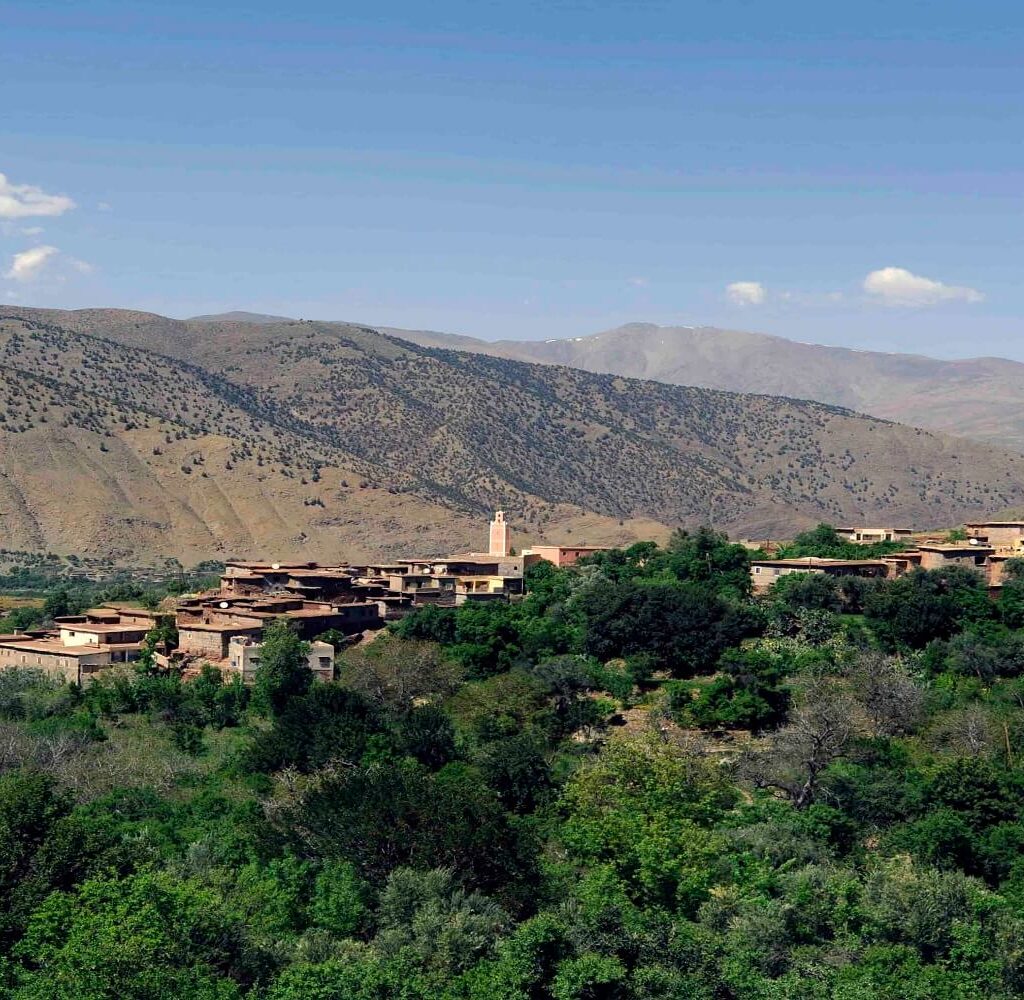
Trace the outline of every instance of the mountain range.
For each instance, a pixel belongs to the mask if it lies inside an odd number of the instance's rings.
[[[469,337],[414,330],[388,332],[420,344],[489,354],[528,362],[564,365],[595,372],[731,391],[813,399],[891,420],[966,437],[1024,452],[1024,364],[1006,359],[984,357],[948,361],[916,355],[867,351],[798,342],[775,336],[709,327],[673,326],[634,323],[588,336],[547,341],[511,340],[492,342]]]
[[[781,535],[825,519],[937,526],[1024,502],[1024,458],[1000,449],[861,415],[842,407],[798,399],[685,386],[423,344],[361,325],[270,319],[177,319],[115,309],[67,311],[0,307],[0,546],[9,551],[54,551],[140,562],[170,555],[189,562],[218,555],[332,559],[481,547],[487,512],[504,506],[523,540],[614,542],[664,536],[673,526],[709,523],[735,534]]]

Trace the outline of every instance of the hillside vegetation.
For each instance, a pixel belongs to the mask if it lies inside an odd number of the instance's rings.
[[[540,341],[488,341],[421,331],[390,331],[420,344],[487,353],[525,361],[564,365],[586,370],[678,384],[819,400],[888,419],[983,441],[1019,451],[1024,450],[1024,419],[1019,404],[1024,392],[1024,364],[1000,358],[944,360],[921,356],[858,350],[797,342],[780,337],[707,327],[669,327],[637,322],[586,337]]]
[[[793,574],[758,599],[749,595],[749,554],[713,532],[701,531],[594,556],[573,568],[531,567],[524,602],[421,608],[376,641],[341,654],[333,682],[312,682],[303,645],[282,621],[267,626],[256,683],[250,688],[207,667],[191,681],[160,672],[147,657],[131,672],[107,674],[83,690],[15,669],[0,674],[0,993],[15,1000],[667,1000],[1010,1000],[1024,995],[1024,565],[1017,561],[997,602],[976,573],[959,567],[882,582]]]
[[[434,530],[431,548],[479,544],[479,521],[488,510],[503,506],[529,538],[625,541],[675,525],[714,524],[737,533],[780,536],[819,521],[876,521],[929,526],[1024,503],[1024,458],[812,402],[669,385],[420,346],[363,327],[301,322],[181,322],[147,314],[105,310],[69,313],[8,309],[0,312],[2,466],[0,484],[5,511],[3,548],[172,555],[189,562],[219,554],[329,555],[346,543],[362,551],[393,552]]]

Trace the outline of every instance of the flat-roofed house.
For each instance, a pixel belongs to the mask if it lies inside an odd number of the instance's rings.
[[[528,549],[524,550],[524,556],[534,555],[553,564],[557,567],[573,566],[579,559],[601,552],[610,550],[611,546],[565,545],[534,545]]]
[[[58,617],[54,622],[56,628],[0,637],[0,669],[15,668],[36,669],[74,683],[85,683],[102,670],[114,665],[133,662],[139,658],[146,636],[156,623],[156,616],[144,609],[93,608],[79,615]]]
[[[178,650],[184,656],[223,660],[228,658],[228,647],[232,636],[241,636],[256,642],[262,637],[263,628],[275,619],[284,618],[293,624],[300,638],[309,642],[326,631],[336,631],[351,635],[382,627],[386,610],[381,601],[356,601],[345,603],[310,601],[294,596],[236,596],[221,593],[186,599],[179,603],[176,620],[179,636]]]
[[[886,578],[893,579],[903,576],[912,571],[920,568],[922,556],[919,550],[895,553],[881,557],[881,561],[887,566]]]
[[[982,521],[967,523],[965,527],[968,536],[981,544],[986,544],[994,549],[1007,550],[1024,550],[1024,521]]]
[[[925,570],[941,569],[952,565],[956,565],[984,571],[989,557],[996,551],[993,547],[978,544],[974,541],[957,543],[923,544],[917,546],[921,556],[920,567]]]
[[[855,576],[867,578],[883,578],[888,574],[888,568],[882,560],[849,560],[812,557],[802,558],[751,560],[750,573],[754,591],[763,592],[784,576],[795,573],[813,573],[839,577]]]
[[[140,647],[135,644],[87,644],[68,646],[52,635],[0,635],[0,669],[35,669],[72,683],[86,683],[101,671],[114,665],[133,662],[140,656]]]
[[[189,657],[201,657],[211,661],[219,661],[227,658],[229,645],[232,639],[244,637],[258,643],[262,636],[263,619],[229,615],[211,616],[206,620],[199,619],[185,623],[178,622],[178,653]]]
[[[855,526],[836,528],[836,532],[845,539],[856,544],[873,544],[908,540],[913,534],[913,530],[909,528]]]

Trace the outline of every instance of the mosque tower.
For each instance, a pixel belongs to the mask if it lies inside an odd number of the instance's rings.
[[[506,557],[510,555],[511,549],[511,538],[509,526],[505,519],[505,512],[497,511],[490,523],[489,534],[489,548],[488,555],[493,556]]]

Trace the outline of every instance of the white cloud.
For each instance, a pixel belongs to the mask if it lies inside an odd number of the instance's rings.
[[[11,183],[5,175],[0,172],[0,219],[16,219],[32,217],[50,217],[59,216],[76,206],[73,200],[67,196],[50,194],[35,186]]]
[[[30,281],[39,276],[49,260],[59,253],[56,247],[44,245],[26,250],[13,256],[11,267],[5,273],[5,277],[14,280],[25,282]]]
[[[30,227],[25,227],[20,230],[21,234],[28,236],[36,236],[41,235],[45,230],[39,226],[32,226]]]
[[[739,281],[729,284],[726,288],[726,295],[733,304],[741,306],[754,305],[760,305],[765,301],[767,292],[765,287],[761,282],[745,281]]]
[[[61,283],[73,276],[73,272],[84,275],[92,274],[95,269],[90,263],[63,253],[55,247],[48,245],[40,245],[13,255],[11,265],[2,277],[24,283],[32,282],[45,276],[50,280]]]
[[[650,281],[647,277],[641,276],[636,276],[628,279],[628,283],[634,287],[643,288],[650,286]]]
[[[931,306],[954,301],[976,303],[985,300],[982,293],[970,287],[949,285],[918,275],[900,267],[886,267],[871,272],[864,278],[863,290],[885,305],[910,307]]]

